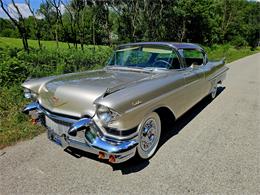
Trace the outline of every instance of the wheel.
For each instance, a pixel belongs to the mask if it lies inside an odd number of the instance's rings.
[[[213,87],[213,88],[210,94],[210,98],[213,99],[216,97],[217,93],[217,89],[218,87],[216,83]]]
[[[160,139],[161,131],[161,123],[160,118],[158,114],[154,112],[152,112],[152,113],[145,117],[144,119],[139,126],[139,143],[137,147],[137,158],[142,159],[147,159],[151,157],[152,157],[156,150]]]

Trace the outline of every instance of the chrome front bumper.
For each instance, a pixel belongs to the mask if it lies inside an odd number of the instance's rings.
[[[25,107],[23,111],[25,114],[32,115],[43,125],[47,128],[48,132],[48,138],[64,148],[71,147],[79,149],[90,153],[97,154],[99,158],[103,159],[107,159],[113,163],[120,163],[125,161],[129,159],[135,155],[136,149],[138,142],[137,138],[126,140],[118,140],[105,137],[91,118],[84,118],[77,120],[53,114],[46,110],[41,107],[37,102],[33,102]],[[51,120],[56,121],[60,121],[64,122],[68,126],[67,130],[58,133],[56,129],[54,129],[46,124],[46,117]]]

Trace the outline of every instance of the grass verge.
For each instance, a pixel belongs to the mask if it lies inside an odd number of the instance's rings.
[[[221,59],[225,57],[226,59],[226,63],[229,63],[244,57],[260,52],[260,48],[259,47],[254,50],[252,50],[248,47],[236,48],[230,45],[214,45],[211,47],[204,47],[208,55],[209,59],[216,60]]]
[[[13,86],[9,88],[1,88],[0,93],[0,150],[6,146],[11,145],[21,140],[30,139],[41,133],[45,131],[44,128],[38,125],[34,125],[29,122],[29,117],[21,113],[23,106],[28,102],[23,98],[21,90],[19,86]]]

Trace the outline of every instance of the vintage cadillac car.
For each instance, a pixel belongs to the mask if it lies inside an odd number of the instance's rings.
[[[105,67],[100,70],[81,72],[30,80],[23,83],[25,97],[32,99],[32,103],[24,108],[23,112],[30,115],[33,119],[46,127],[48,132],[48,138],[65,148],[70,147],[96,154],[101,159],[107,159],[111,163],[120,163],[135,156],[141,159],[148,159],[154,154],[158,146],[163,126],[169,121],[173,121],[177,119],[204,97],[215,98],[218,85],[222,83],[226,76],[227,69],[223,60],[219,61],[208,61],[207,55],[201,47],[195,44],[166,42],[142,42],[140,43],[131,43],[118,46]]]

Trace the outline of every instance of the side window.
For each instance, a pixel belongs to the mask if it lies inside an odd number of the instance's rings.
[[[204,55],[202,51],[201,50],[191,49],[183,49],[182,54],[183,52],[183,56],[186,62],[186,66],[188,67],[192,65],[203,65],[201,64],[205,63]]]
[[[156,56],[155,61],[161,60],[169,62],[171,65],[170,69],[180,69],[180,62],[178,57],[175,51],[174,51],[170,53],[161,53]]]

